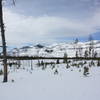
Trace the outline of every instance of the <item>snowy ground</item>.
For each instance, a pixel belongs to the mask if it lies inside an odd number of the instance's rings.
[[[33,71],[31,71],[27,69],[23,69],[12,71],[9,74],[9,82],[7,83],[2,83],[2,76],[0,76],[0,100],[100,100],[100,67],[93,67],[90,69],[90,73],[89,77],[84,77],[83,75],[83,71],[79,72],[79,69],[75,68],[71,69],[66,69],[62,63],[61,67],[59,67],[58,71],[60,72],[56,75],[54,75],[52,70],[48,68],[45,70],[41,70],[41,68],[34,68]],[[14,82],[11,81],[14,80]]]
[[[13,66],[13,68],[11,69],[9,68],[9,76],[8,78],[9,79],[7,83],[2,83],[3,77],[2,75],[0,75],[0,100],[100,100],[100,67],[97,67],[97,66],[100,66],[100,64],[99,65],[97,64],[97,61],[94,62],[96,64],[92,65],[92,67],[89,66],[91,64],[89,60],[88,63],[84,63],[85,61],[83,61],[80,63],[80,61],[78,61],[77,63],[75,61],[71,61],[71,63],[69,64],[70,68],[66,69],[67,64],[62,64],[63,61],[60,64],[57,65],[55,65],[55,68],[53,68],[53,65],[48,65],[48,67],[45,69],[45,67],[40,67],[36,65],[36,61],[33,61],[33,70],[31,70],[31,61],[23,61],[21,62],[21,68],[20,69],[17,69]],[[33,46],[32,48],[26,48],[17,50],[17,53],[19,52],[20,55],[46,56],[64,57],[64,53],[68,53],[68,56],[71,57],[75,56],[77,48],[79,48],[82,47],[83,48],[81,52],[82,56],[84,55],[85,50],[89,47],[89,43],[87,42],[86,43],[82,43],[80,42],[77,44],[77,46],[75,44],[70,44],[63,43],[63,44],[53,44],[53,45],[42,48],[39,49],[39,48]],[[90,67],[89,70],[90,73],[88,77],[86,77],[83,75],[83,67],[86,66]],[[95,51],[97,51],[99,57],[100,56],[100,42],[99,41],[95,41],[95,44],[94,47],[95,47]],[[81,64],[84,63],[84,66],[82,67],[75,67],[75,64],[80,63],[80,65],[78,64],[79,66],[83,66]],[[58,71],[58,74],[54,75],[55,72],[57,70]],[[16,53],[16,48],[15,51],[13,53],[17,55]],[[49,50],[49,52],[45,52]],[[57,61],[53,61],[53,62],[57,62]],[[73,49],[73,48],[76,48],[76,49]],[[12,54],[12,51],[11,51],[11,54]],[[0,69],[1,69],[1,66],[0,66]],[[50,62],[50,61],[47,61]]]

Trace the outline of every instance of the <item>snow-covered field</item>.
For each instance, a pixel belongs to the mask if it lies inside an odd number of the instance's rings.
[[[60,64],[56,64],[52,65],[50,64],[44,67],[40,65],[41,66],[37,65],[37,61],[33,61],[31,66],[31,61],[23,61],[21,62],[21,66],[18,70],[14,64],[11,68],[9,66],[8,82],[6,83],[2,83],[3,77],[3,75],[0,75],[0,100],[100,100],[100,66],[97,65],[98,61],[94,61],[95,65],[89,66],[89,65],[91,61],[89,61],[86,63],[85,61],[81,61],[85,64],[82,66],[79,60],[77,63],[74,61],[73,61],[69,64],[70,68],[66,68],[67,65],[62,63],[62,61],[60,61]],[[21,55],[46,56],[60,56],[60,57],[64,56],[64,53],[67,53],[69,57],[70,56],[75,56],[75,53],[77,49],[78,48],[81,46],[83,48],[82,52],[83,52],[89,47],[88,42],[84,43],[79,42],[76,47],[72,44],[71,43],[69,44],[64,43],[60,44],[54,44],[50,46],[46,47],[41,47],[41,45],[40,45],[33,47],[25,47],[18,50],[17,49],[13,49],[10,53],[12,53],[16,55],[16,51],[18,51],[20,56]],[[100,51],[100,43],[99,41],[95,41],[95,46],[94,44],[95,50],[96,51],[97,51],[99,57]],[[84,69],[84,65],[85,66],[89,67],[89,74],[87,77],[83,75]],[[75,64],[77,64],[80,63],[80,65],[75,66]],[[0,69],[2,69],[2,66],[0,66]],[[75,47],[76,49],[72,49]]]
[[[81,67],[81,72],[78,71],[80,70],[76,68],[72,68],[66,69],[64,64],[60,64],[58,70],[59,73],[54,75],[54,70],[49,69],[51,68],[44,69],[46,70],[41,70],[41,66],[40,68],[33,68],[33,70],[27,69],[28,68],[22,69],[10,69],[9,75],[9,79],[8,83],[2,83],[2,76],[0,76],[0,100],[100,100],[100,67],[94,67],[90,68],[90,73],[88,77],[83,76],[83,72]]]

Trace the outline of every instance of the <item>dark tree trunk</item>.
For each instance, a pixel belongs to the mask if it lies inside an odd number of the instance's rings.
[[[3,82],[7,82],[8,79],[7,74],[7,64],[6,51],[6,47],[5,34],[4,26],[3,19],[3,15],[2,4],[2,0],[0,0],[0,20],[1,34],[2,40],[3,54],[3,58],[4,72],[4,77]]]

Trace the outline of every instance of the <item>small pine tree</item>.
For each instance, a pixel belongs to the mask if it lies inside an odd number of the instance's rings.
[[[41,64],[43,67],[44,65],[44,63],[42,59]]]
[[[58,74],[58,70],[57,69],[54,71],[54,75],[57,75]]]
[[[93,60],[91,62],[91,66],[95,66],[95,64]]]
[[[68,62],[66,67],[67,69],[71,67],[69,65]]]
[[[84,69],[83,75],[86,76],[89,74],[89,68],[85,66]]]
[[[60,63],[59,60],[58,58],[56,64],[59,64]]]
[[[88,39],[90,43],[89,44],[89,57],[93,57],[94,49],[94,44],[92,35],[89,35],[89,39]]]
[[[79,56],[82,57],[82,49],[83,49],[80,45],[79,47],[79,51],[78,49],[79,53]]]
[[[99,55],[98,54],[95,50],[93,57],[95,58]]]
[[[64,53],[64,58],[63,63],[67,63],[67,57],[68,57],[67,53]]]
[[[89,54],[87,49],[86,51],[85,49],[84,56],[86,58],[87,58]]]
[[[76,38],[74,43],[77,44],[79,42],[78,38]]]
[[[78,56],[78,51],[76,51],[76,55],[75,53],[76,59]]]
[[[39,68],[41,65],[41,64],[39,60],[38,60],[37,64]]]
[[[55,64],[52,65],[52,71],[55,67]]]
[[[0,73],[0,75],[3,75],[3,72],[1,68]]]
[[[97,65],[98,66],[100,66],[100,60],[98,60]]]

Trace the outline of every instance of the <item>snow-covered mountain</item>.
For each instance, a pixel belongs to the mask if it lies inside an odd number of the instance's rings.
[[[34,46],[25,46],[18,49],[19,48],[14,48],[13,50],[9,51],[9,53],[7,54],[14,55],[19,56],[17,55],[24,56],[35,56],[50,57],[62,57],[64,56],[64,52],[65,54],[66,52],[69,57],[74,56],[75,56],[76,52],[76,51],[81,52],[81,55],[84,56],[85,49],[86,50],[88,50],[91,44],[91,42],[80,42],[76,43],[58,43],[47,46],[46,46],[39,44],[38,44]],[[98,54],[99,57],[100,53],[100,41],[98,40],[94,40],[93,42],[92,40],[94,51],[96,51]]]

